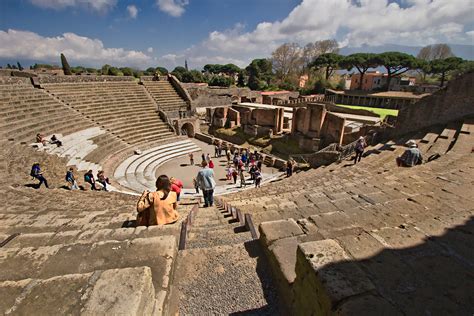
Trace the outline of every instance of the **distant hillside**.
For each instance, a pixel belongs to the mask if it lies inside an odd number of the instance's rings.
[[[359,47],[345,47],[341,48],[340,53],[346,55],[362,52],[367,53],[380,53],[390,51],[398,51],[402,52],[416,56],[422,47],[420,46],[408,46],[393,44],[388,44],[377,46],[372,46],[365,44]],[[454,54],[458,57],[469,60],[474,60],[474,45],[466,45],[448,44],[451,48]]]

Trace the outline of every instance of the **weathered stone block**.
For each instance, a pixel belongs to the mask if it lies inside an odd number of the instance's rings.
[[[294,219],[290,218],[290,219],[267,222],[260,224],[259,229],[261,238],[264,244],[268,246],[274,241],[280,239],[289,237],[298,236],[304,234],[302,230],[298,225]]]

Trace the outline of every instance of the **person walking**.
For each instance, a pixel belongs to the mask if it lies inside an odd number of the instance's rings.
[[[189,153],[189,155],[190,165],[193,166],[194,164],[194,157],[193,153]]]
[[[73,174],[74,169],[71,167],[67,172],[65,178],[65,180],[69,183],[70,187],[70,190],[78,190],[79,188],[75,179],[74,172]]]
[[[180,194],[182,190],[183,186],[183,184],[180,180],[173,177],[170,178],[171,186],[171,191],[175,192],[177,197],[177,200],[179,203],[180,199]]]
[[[364,137],[362,136],[360,136],[356,143],[355,147],[355,151],[356,155],[354,159],[354,164],[355,164],[361,160],[362,156],[367,145],[367,144]]]
[[[262,176],[261,172],[257,169],[254,174],[255,182],[255,188],[260,187],[261,179],[262,181]]]
[[[40,181],[36,188],[39,189],[44,182],[46,188],[49,188],[46,178],[44,178],[43,173],[41,170],[40,165],[39,163],[34,163],[30,172],[30,175],[34,178]]]
[[[196,194],[199,194],[199,185],[196,179],[197,178],[193,178],[193,185],[196,191]]]
[[[91,190],[97,190],[97,189],[95,185],[95,180],[93,175],[93,171],[91,170],[88,171],[88,172],[84,174],[84,180],[85,182],[90,184],[91,186]]]
[[[245,177],[244,172],[241,168],[239,171],[240,179],[240,187],[246,187],[246,181]]]
[[[286,167],[286,171],[287,177],[288,177],[292,176],[293,172],[293,163],[291,159],[290,158],[287,162]]]
[[[216,184],[214,178],[214,171],[208,167],[207,161],[202,161],[202,169],[198,172],[197,179],[199,186],[203,192],[204,200],[204,207],[213,206],[213,197],[214,191]]]

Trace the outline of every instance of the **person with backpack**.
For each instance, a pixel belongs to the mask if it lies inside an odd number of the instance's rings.
[[[39,189],[44,182],[46,188],[49,188],[47,180],[45,179],[41,170],[40,165],[39,163],[34,163],[30,172],[30,175],[34,178],[40,181],[36,188]]]
[[[262,175],[260,171],[260,170],[257,169],[254,173],[255,185],[256,188],[261,186],[260,185],[262,179]]]
[[[71,167],[67,172],[65,177],[66,183],[67,181],[70,185],[70,190],[78,190],[79,188],[75,179],[74,172],[73,174],[74,169]]]
[[[97,189],[95,185],[95,180],[93,175],[93,171],[91,170],[88,171],[88,172],[84,174],[84,180],[85,182],[90,184],[91,186],[91,190],[97,190]]]
[[[361,160],[362,156],[367,145],[367,144],[364,137],[362,136],[360,136],[355,145],[355,151],[356,155],[354,159],[354,164],[355,164]]]
[[[107,184],[110,184],[110,182],[109,178],[106,177],[104,171],[100,170],[97,174],[97,182],[98,182],[103,186],[102,190],[107,191]]]
[[[137,204],[137,226],[144,226],[163,225],[175,223],[179,217],[177,210],[177,199],[176,192],[171,191],[171,180],[165,175],[160,175],[155,182],[156,188],[156,192],[150,192],[146,190],[143,192]]]

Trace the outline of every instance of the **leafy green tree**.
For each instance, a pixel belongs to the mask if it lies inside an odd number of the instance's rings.
[[[24,69],[20,63],[21,62],[17,61],[17,65],[19,70],[21,71],[25,70]]]
[[[311,68],[315,67],[313,68],[319,69],[322,67],[326,67],[325,75],[325,79],[327,80],[331,77],[335,70],[339,69],[339,64],[340,64],[344,57],[338,54],[334,53],[326,53],[319,56],[315,59],[308,65]]]
[[[222,72],[229,75],[233,75],[238,73],[242,70],[239,67],[234,64],[228,64],[221,66],[221,72]]]
[[[12,67],[8,62],[6,68],[7,69],[12,69]]]
[[[134,70],[132,68],[128,67],[124,67],[120,68],[120,70],[123,74],[125,76],[133,76],[134,74]]]
[[[216,64],[206,64],[203,68],[204,71],[213,74],[218,74],[222,72],[222,65]]]
[[[385,88],[386,92],[389,90],[391,81],[394,76],[397,76],[417,67],[417,59],[411,55],[399,52],[387,52],[376,55],[377,64],[382,66],[386,69],[387,73],[387,80]]]
[[[182,81],[183,79],[183,75],[188,72],[185,68],[181,66],[178,66],[174,68],[174,70],[170,73],[173,75],[179,80]]]
[[[379,66],[377,59],[377,55],[372,53],[356,53],[347,56],[340,62],[341,66],[349,71],[355,68],[359,71],[360,75],[359,89],[362,89],[362,84],[364,75],[370,68],[374,68]]]
[[[440,87],[443,87],[446,80],[447,75],[451,72],[456,70],[462,67],[463,61],[463,59],[458,57],[449,57],[445,59],[437,59],[433,60],[430,62],[431,66],[431,73],[433,74],[440,75]]]
[[[93,68],[86,68],[86,71],[89,73],[96,73],[99,71],[97,69]]]
[[[213,76],[209,82],[209,85],[212,86],[229,87],[231,86],[233,82],[232,78],[228,77],[220,76]]]
[[[110,65],[106,64],[102,66],[101,69],[101,74],[104,75],[108,75],[109,71],[109,70],[111,67]]]
[[[118,68],[114,67],[110,67],[109,69],[108,67],[108,72],[107,74],[111,76],[123,76],[123,74]]]
[[[60,56],[62,67],[63,70],[65,75],[72,75],[71,69],[64,54],[62,53],[61,52]]]
[[[249,76],[248,83],[248,87],[253,90],[264,90],[270,83],[274,76],[272,69],[272,62],[268,59],[254,59],[246,69]]]
[[[245,82],[244,73],[241,69],[241,71],[239,71],[238,75],[237,86],[239,87],[243,87],[245,86]]]
[[[169,72],[166,68],[158,66],[157,68],[156,66],[155,72],[157,71],[161,74],[159,75],[163,75],[163,76],[168,74]]]

